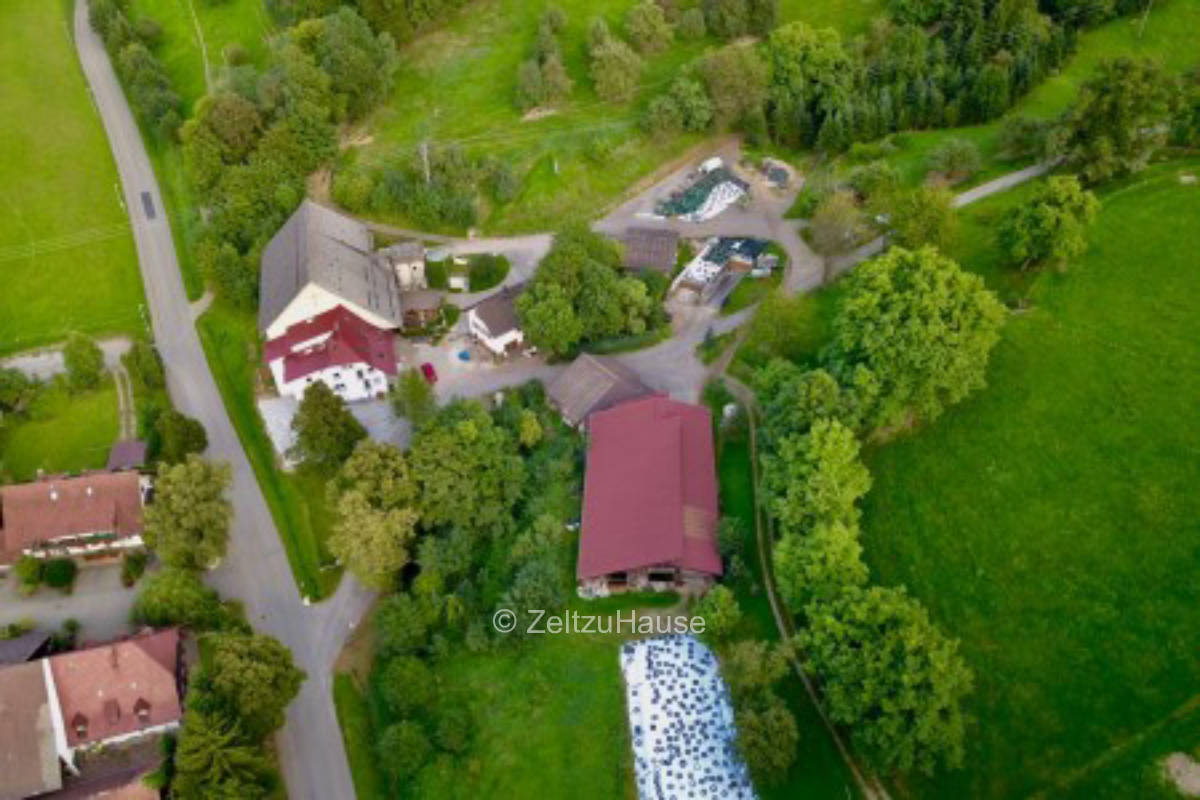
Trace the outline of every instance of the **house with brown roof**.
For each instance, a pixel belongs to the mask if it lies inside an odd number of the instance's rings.
[[[468,313],[468,328],[472,336],[496,357],[501,358],[520,348],[524,340],[524,335],[516,312],[515,301],[523,286],[514,286],[505,288],[473,306]]]
[[[71,766],[75,751],[167,731],[177,727],[182,717],[181,688],[183,677],[179,629],[172,628],[82,650],[55,655],[44,661],[48,669],[47,683],[54,694],[61,724],[59,745],[67,750],[59,755]]]
[[[320,382],[348,403],[387,394],[390,379],[398,373],[393,335],[360,318],[344,306],[338,305],[315,317],[292,325],[279,337],[266,341],[263,347],[263,360],[269,367],[280,395],[300,400],[310,385]]]
[[[705,407],[674,401],[663,394],[632,400],[592,414],[587,423],[589,435],[577,572],[579,595],[594,598],[628,590],[674,590],[691,595],[703,593],[723,571],[716,540],[718,505],[711,418]]]
[[[101,751],[178,728],[182,717],[183,662],[179,629],[167,629],[17,665],[0,667],[0,800],[14,800],[59,790],[63,785],[63,768],[78,777],[77,755],[83,751]],[[71,797],[139,797],[138,793],[112,794],[120,786],[105,782],[98,794],[81,785],[71,790]]]
[[[110,473],[98,472],[72,477],[50,477],[27,483],[0,487],[0,571],[24,555],[41,558],[82,556],[142,547],[142,509],[150,486],[149,479],[133,471]]]
[[[547,388],[547,399],[561,414],[566,422],[574,427],[580,425],[592,414],[612,407],[624,402],[654,393],[652,389],[644,385],[634,371],[614,359],[585,354],[578,356]]]

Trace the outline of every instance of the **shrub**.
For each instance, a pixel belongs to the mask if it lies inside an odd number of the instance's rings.
[[[40,559],[27,555],[21,557],[15,564],[13,571],[19,582],[21,594],[32,595],[42,583],[44,567],[44,562]]]
[[[676,32],[681,39],[690,40],[700,39],[707,35],[707,28],[703,11],[698,8],[690,8],[680,15],[676,28]]]
[[[72,389],[78,391],[98,388],[105,366],[103,353],[95,342],[87,336],[77,333],[71,335],[63,349],[63,355],[69,383]]]
[[[380,677],[380,691],[385,701],[396,716],[401,718],[413,716],[427,711],[435,707],[436,699],[436,687],[433,673],[423,660],[414,656],[399,656],[387,663]]]
[[[414,722],[406,720],[388,727],[380,738],[378,745],[378,754],[383,770],[395,779],[400,780],[411,778],[423,767],[430,757],[432,749],[428,738],[421,726]]]
[[[122,562],[121,579],[122,585],[128,588],[134,585],[144,573],[149,559],[148,553],[144,550],[125,551]]]
[[[56,588],[68,593],[72,590],[78,571],[78,567],[75,561],[69,558],[55,558],[47,561],[43,569],[42,580],[49,587]]]
[[[953,183],[967,179],[979,171],[981,167],[981,157],[977,146],[972,142],[959,138],[952,138],[945,141],[930,154],[928,164],[930,170],[939,174],[946,180]]]

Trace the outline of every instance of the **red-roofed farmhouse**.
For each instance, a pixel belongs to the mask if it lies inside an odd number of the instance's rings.
[[[264,343],[263,360],[269,365],[277,388],[281,395],[300,399],[308,386],[316,382],[323,382],[336,394],[346,401],[364,400],[387,393],[389,378],[397,375],[397,365],[392,334],[365,321],[343,306],[339,305],[316,316],[291,325],[282,335]]]
[[[706,408],[678,402],[662,395],[652,395],[592,414],[588,421],[589,437],[577,578],[583,596],[601,596],[630,589],[673,589],[689,593],[703,593],[723,571],[716,543],[717,487],[710,415]]]

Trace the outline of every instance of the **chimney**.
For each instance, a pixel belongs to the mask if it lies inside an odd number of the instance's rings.
[[[86,487],[86,495],[90,498],[93,494],[93,489],[90,485]]]
[[[49,497],[52,502],[56,502],[58,498],[58,494],[57,489],[53,486],[50,487]]]
[[[146,699],[140,697],[135,701],[134,708],[134,712],[139,721],[144,723],[149,721],[150,717],[151,705]]]

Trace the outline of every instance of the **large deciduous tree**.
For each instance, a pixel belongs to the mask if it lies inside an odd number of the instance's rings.
[[[1087,249],[1087,231],[1099,210],[1100,204],[1093,193],[1082,188],[1075,176],[1054,176],[1040,186],[1029,201],[1010,210],[1001,221],[998,233],[999,246],[1011,264],[1024,268],[1034,264],[1047,263],[1061,269],[1072,259],[1082,254]]]
[[[153,500],[145,509],[144,537],[147,545],[153,549],[164,564],[185,569],[204,569],[213,567],[224,556],[232,514],[232,507],[225,494],[232,478],[229,465],[209,462],[190,454],[182,464],[160,466]]]
[[[190,570],[169,567],[147,576],[131,611],[132,618],[139,623],[156,627],[181,625],[196,631],[203,631],[242,627],[243,623],[221,601],[217,593],[203,584],[199,576]]]
[[[892,205],[890,222],[895,244],[912,249],[930,245],[944,251],[953,244],[957,231],[958,220],[954,207],[954,196],[946,187],[924,185],[913,190],[895,195]]]
[[[807,434],[792,435],[773,443],[771,454],[764,456],[764,489],[772,500],[771,508],[774,515],[784,526],[800,530],[808,530],[818,521],[841,524],[850,527],[856,525],[858,518],[856,503],[870,488],[870,474],[859,459],[859,444],[854,432],[836,420],[818,419]]]
[[[292,39],[313,56],[320,67],[329,75],[339,116],[356,120],[384,99],[390,89],[396,62],[395,46],[392,37],[386,33],[376,35],[366,21],[349,6],[342,6],[335,12],[319,19],[306,20],[291,30]]]
[[[872,409],[864,411],[864,424],[875,427],[911,422],[913,418],[934,419],[949,405],[954,404],[985,384],[986,364],[1004,318],[1004,309],[978,276],[963,271],[956,263],[929,247],[914,251],[895,247],[882,256],[859,265],[849,277],[844,298],[835,321],[830,357],[837,371],[847,377],[861,368],[870,372],[879,392]]]
[[[335,469],[347,459],[359,441],[366,437],[366,431],[358,420],[350,413],[342,399],[323,383],[318,381],[308,386],[291,423],[296,438],[291,453],[306,463],[327,472]]]
[[[961,765],[966,722],[961,703],[972,687],[973,677],[958,651],[957,641],[946,638],[930,620],[926,611],[901,589],[877,587],[848,590],[830,602],[813,604],[807,613],[808,625],[797,637],[811,667],[821,678],[831,719],[851,729],[855,746],[877,769],[933,771],[940,763],[952,767]]]
[[[472,530],[485,530],[493,526],[512,525],[511,510],[524,489],[526,474],[516,443],[509,432],[495,423],[485,409],[477,402],[465,401],[448,406],[414,438],[408,457],[419,484],[421,517],[426,525],[450,525]]]
[[[307,675],[294,666],[291,652],[277,640],[267,635],[220,633],[206,636],[207,658],[196,683],[198,688],[226,713],[239,719],[249,735],[261,738],[283,725],[285,709],[298,692]]]
[[[417,509],[418,489],[402,453],[391,445],[362,440],[343,466],[330,488],[337,513],[328,544],[331,553],[338,558],[367,586],[381,590],[391,589],[397,573],[410,561],[410,550],[419,517]]]
[[[625,32],[639,52],[646,54],[654,54],[669,47],[673,33],[661,6],[653,0],[640,0],[627,11],[625,19]]]
[[[1077,101],[1067,114],[1064,126],[1063,151],[1068,162],[1089,185],[1141,170],[1153,155],[1167,140],[1173,115],[1180,101],[1179,81],[1155,61],[1119,58],[1100,62],[1092,78],[1081,87]]]

